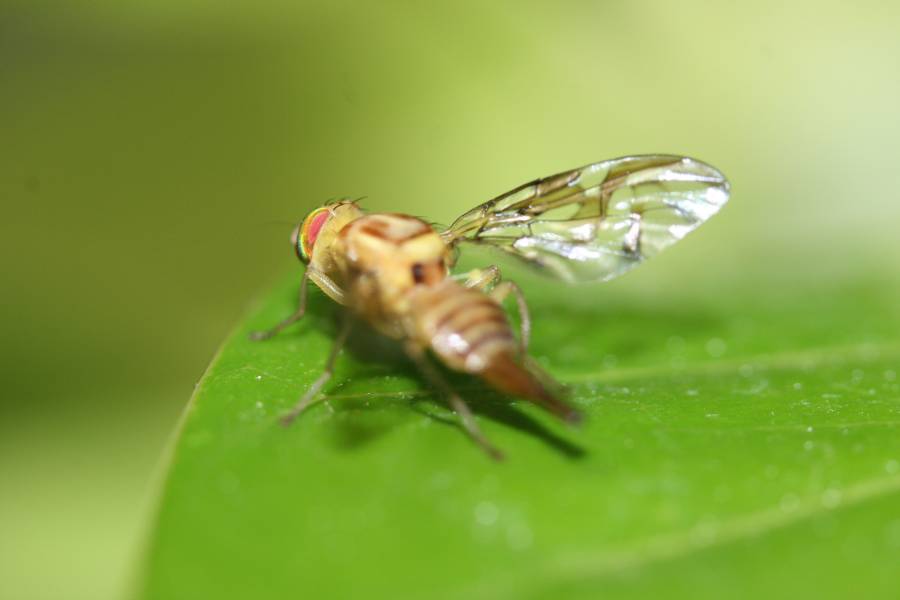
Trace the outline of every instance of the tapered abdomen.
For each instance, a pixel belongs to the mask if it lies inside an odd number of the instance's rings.
[[[534,401],[564,420],[578,421],[579,413],[557,398],[532,371],[524,366],[518,344],[502,307],[491,298],[479,290],[465,287],[451,280],[447,279],[433,286],[419,286],[411,294],[411,335],[421,344],[430,348],[441,361],[452,369],[480,376],[498,390]]]

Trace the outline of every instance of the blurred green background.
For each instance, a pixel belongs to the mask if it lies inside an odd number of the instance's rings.
[[[900,169],[900,8],[894,2],[758,2],[743,4],[696,2],[289,3],[173,1],[68,3],[6,0],[0,5],[0,182],[3,280],[3,396],[0,413],[0,596],[6,598],[114,598],[130,576],[154,501],[155,467],[179,414],[216,346],[255,296],[296,263],[286,241],[293,222],[330,197],[367,195],[367,208],[411,212],[447,223],[459,212],[528,179],[604,158],[650,151],[694,155],[719,167],[733,182],[733,200],[723,213],[662,265],[648,266],[647,277],[676,283],[681,273],[703,271],[706,285],[752,277],[766,285],[790,287],[797,281],[873,281],[897,291]]]

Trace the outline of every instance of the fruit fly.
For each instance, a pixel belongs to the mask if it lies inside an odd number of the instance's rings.
[[[343,200],[312,210],[292,233],[291,241],[298,257],[306,266],[300,288],[297,311],[270,330],[252,334],[253,339],[268,339],[304,316],[308,289],[310,280],[335,301],[382,334],[400,341],[406,352],[433,386],[444,393],[471,438],[493,458],[503,457],[481,431],[466,402],[447,383],[434,360],[453,370],[475,375],[499,391],[534,402],[568,423],[577,423],[582,415],[561,398],[560,388],[527,354],[531,322],[523,293],[513,281],[503,280],[496,265],[463,274],[451,275],[458,247],[468,244],[488,245],[566,282],[605,281],[621,275],[677,241],[715,214],[729,198],[729,185],[725,177],[711,165],[683,156],[645,155],[603,161],[526,183],[461,215],[447,228],[439,228],[416,217],[394,213],[365,213],[355,201]],[[288,424],[312,403],[332,375],[334,364],[354,321],[346,318],[321,374],[281,422]],[[516,336],[501,303],[511,294],[516,300],[520,326]]]

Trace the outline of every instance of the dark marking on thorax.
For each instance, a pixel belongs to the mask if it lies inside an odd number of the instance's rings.
[[[399,245],[418,237],[432,233],[434,229],[422,220],[411,216],[398,213],[385,213],[365,217],[358,222],[359,231],[372,237]]]
[[[425,278],[425,273],[423,264],[417,262],[412,265],[412,272],[413,280],[416,284],[420,284],[424,282]]]

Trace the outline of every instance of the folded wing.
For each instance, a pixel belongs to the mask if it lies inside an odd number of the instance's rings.
[[[729,198],[729,183],[722,174],[710,165],[687,157],[668,155],[647,155],[620,158],[596,163],[524,184],[463,214],[441,235],[449,245],[466,242],[493,246],[551,275],[566,281],[605,281],[620,275],[681,239],[717,212]]]

